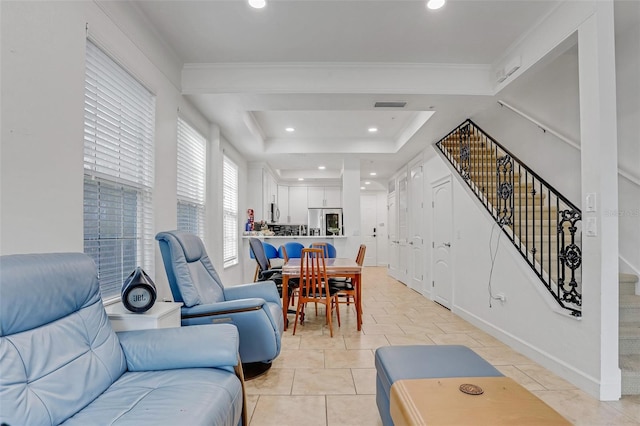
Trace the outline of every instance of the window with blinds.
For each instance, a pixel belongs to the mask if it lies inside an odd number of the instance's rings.
[[[239,234],[238,221],[238,166],[226,156],[223,156],[223,226],[224,240],[223,244],[224,268],[238,263],[238,238]]]
[[[155,114],[155,97],[139,82],[88,39],[86,49],[85,99],[84,110],[84,252],[92,257],[97,267],[102,296],[106,300],[120,296],[121,285],[136,266],[141,266],[147,273],[154,273],[152,223],[153,145]]]
[[[177,146],[177,229],[190,232],[204,239],[205,211],[206,154],[206,140],[195,129],[182,119],[178,117]]]

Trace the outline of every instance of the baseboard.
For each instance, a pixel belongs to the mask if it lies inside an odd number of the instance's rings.
[[[616,383],[602,383],[594,377],[582,371],[539,348],[538,348],[508,332],[499,328],[488,322],[478,317],[474,314],[456,305],[452,306],[452,312],[458,315],[470,323],[476,326],[554,373],[594,397],[600,400],[615,400],[619,399],[621,387],[621,375]]]

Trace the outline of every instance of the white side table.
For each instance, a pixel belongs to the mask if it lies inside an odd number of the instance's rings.
[[[143,313],[133,313],[125,308],[121,301],[120,302],[106,306],[105,309],[115,332],[123,331],[158,328],[180,327],[181,323],[180,308],[183,303],[169,302],[156,302],[152,308]]]

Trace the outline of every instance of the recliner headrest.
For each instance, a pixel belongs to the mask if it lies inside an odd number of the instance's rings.
[[[180,244],[183,248],[186,261],[190,263],[200,260],[206,253],[204,245],[199,237],[193,234],[186,232],[175,232],[174,234]]]

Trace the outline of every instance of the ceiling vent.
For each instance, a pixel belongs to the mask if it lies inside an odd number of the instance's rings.
[[[374,107],[377,108],[403,108],[406,106],[407,102],[399,101],[393,102],[395,101],[390,101],[392,102],[375,102]]]

